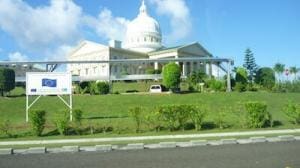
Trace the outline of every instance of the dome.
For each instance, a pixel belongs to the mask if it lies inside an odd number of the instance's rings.
[[[162,39],[160,27],[158,22],[150,16],[148,15],[147,8],[144,2],[143,0],[140,8],[140,12],[138,16],[132,21],[128,24],[127,29],[126,35],[125,46],[124,47],[128,49],[146,53],[149,52],[154,51],[162,47],[161,43]]]

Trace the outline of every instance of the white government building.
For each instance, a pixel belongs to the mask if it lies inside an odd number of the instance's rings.
[[[128,24],[125,42],[110,40],[109,45],[105,45],[85,40],[80,43],[68,56],[68,61],[82,61],[105,60],[132,59],[154,59],[177,58],[185,58],[214,57],[208,51],[197,42],[180,46],[172,47],[165,47],[162,43],[162,35],[159,23],[149,15],[144,1],[142,1],[138,16]],[[75,64],[68,65],[67,70],[73,74],[82,77],[101,77],[118,76],[125,73],[130,75],[145,74],[147,68],[162,69],[163,64],[161,63],[155,62],[150,64],[140,63],[142,64],[113,64],[109,63]],[[185,77],[192,72],[201,70],[209,75],[212,75],[216,77],[222,77],[225,73],[219,65],[209,63],[199,62],[182,62],[178,63],[182,69],[182,76]]]

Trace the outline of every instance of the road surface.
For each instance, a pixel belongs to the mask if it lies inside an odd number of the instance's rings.
[[[235,145],[208,146],[185,148],[163,149],[152,149],[129,151],[94,152],[61,153],[53,154],[48,154],[4,155],[0,156],[0,168],[16,168],[18,167],[25,168],[88,168],[92,167],[127,168],[209,168],[289,168],[300,168],[300,141],[295,141],[293,142],[261,143],[253,144]]]

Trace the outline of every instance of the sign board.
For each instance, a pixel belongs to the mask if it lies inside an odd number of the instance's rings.
[[[72,77],[71,73],[57,72],[30,72],[26,73],[26,95],[71,95],[72,93]]]

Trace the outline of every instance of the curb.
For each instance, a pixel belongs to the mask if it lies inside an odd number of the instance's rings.
[[[250,137],[250,139],[252,142],[253,143],[260,143],[267,142],[267,139],[263,136],[261,137]]]
[[[285,142],[300,141],[300,136],[288,135],[283,135],[275,137],[251,137],[247,139],[239,139],[231,138],[233,139],[210,140],[192,140],[188,142],[161,142],[157,144],[148,144],[140,143],[128,144],[125,146],[120,147],[116,145],[112,145],[108,144],[107,145],[85,146],[64,146],[60,148],[33,147],[26,149],[20,149],[6,148],[0,149],[0,155],[26,154],[35,154],[56,153],[69,152],[73,153],[78,152],[106,152],[118,150],[134,150],[153,149],[174,148],[181,147],[179,148],[190,147],[205,146],[228,145],[235,145],[239,144],[240,145],[247,144],[264,143],[269,142],[267,143]]]
[[[33,147],[29,148],[26,152],[26,153],[31,154],[42,154],[47,152],[47,151],[46,147]]]
[[[5,149],[0,149],[0,155],[8,155],[13,154],[13,149],[11,148],[3,148]]]

